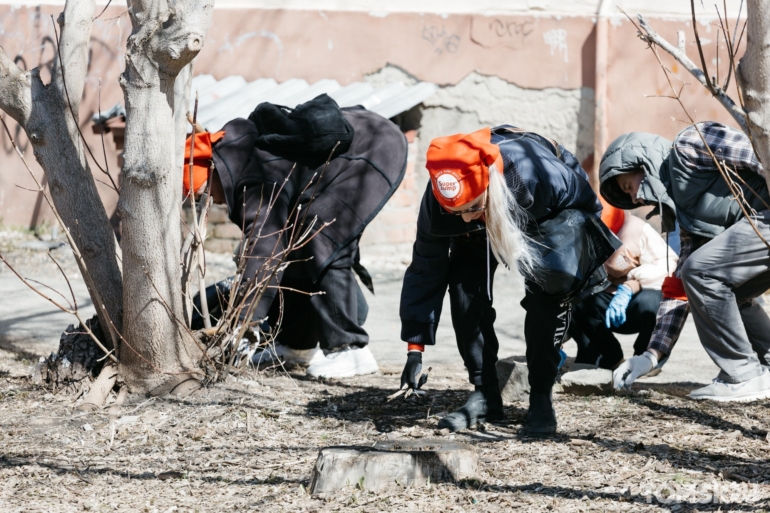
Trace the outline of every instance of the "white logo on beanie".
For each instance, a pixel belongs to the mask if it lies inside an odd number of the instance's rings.
[[[459,195],[460,191],[460,182],[451,174],[446,173],[439,175],[436,179],[436,185],[440,194],[447,199],[453,199]]]

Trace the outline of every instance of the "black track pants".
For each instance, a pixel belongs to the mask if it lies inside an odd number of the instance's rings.
[[[605,322],[606,311],[613,297],[612,292],[601,292],[588,297],[576,304],[573,308],[572,322],[568,331],[578,345],[577,363],[586,363],[612,370],[624,357],[621,346],[613,333],[628,334],[638,333],[634,346],[634,355],[642,354],[646,350],[656,323],[656,317],[662,295],[660,290],[643,290],[633,296],[626,311],[626,322],[618,327],[607,328]]]
[[[362,326],[368,314],[368,306],[352,270],[353,260],[358,244],[354,242],[344,249],[342,254],[328,267],[317,283],[313,283],[301,263],[291,264],[284,273],[280,286],[306,292],[324,292],[312,296],[289,290],[283,290],[283,316],[280,329],[277,339],[283,344],[294,349],[310,349],[320,342],[321,349],[330,350],[347,345],[365,346],[369,340],[369,336]],[[281,299],[278,295],[271,306],[269,317],[271,327],[276,325],[280,311]]]
[[[548,392],[554,384],[558,371],[558,365],[560,360],[559,349],[566,337],[569,326],[571,314],[571,305],[554,297],[544,294],[540,288],[531,282],[526,282],[527,290],[524,298],[521,303],[526,311],[525,324],[526,354],[529,376],[529,382],[532,392]]]
[[[451,242],[450,251],[449,290],[452,320],[458,348],[469,374],[469,381],[476,386],[497,384],[496,362],[499,345],[493,326],[496,316],[491,297],[492,282],[497,263],[491,253],[488,260],[486,244],[469,238],[458,237]]]

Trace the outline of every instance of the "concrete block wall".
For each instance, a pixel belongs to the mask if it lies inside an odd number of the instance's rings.
[[[487,126],[510,124],[536,132],[557,141],[574,154],[581,161],[592,154],[594,141],[594,90],[588,87],[570,88],[546,88],[540,89],[524,88],[495,76],[486,76],[474,71],[455,84],[442,84],[436,93],[423,103],[416,160],[414,164],[421,194],[429,177],[425,167],[425,155],[432,139],[457,133],[468,133]],[[388,65],[366,76],[367,81],[377,88],[396,81],[411,85],[418,82],[417,78],[404,70],[392,65]]]

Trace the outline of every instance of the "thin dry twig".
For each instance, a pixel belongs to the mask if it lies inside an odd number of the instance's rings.
[[[68,108],[71,114],[74,123],[80,136],[81,141],[91,157],[94,163],[101,172],[107,175],[115,191],[119,194],[120,192],[112,177],[107,170],[101,167],[84,137],[78,122],[78,117],[74,111],[68,90],[65,73],[64,63],[61,54],[58,31],[56,29],[56,24],[52,15],[51,19],[53,23],[57,52],[59,60],[59,66],[62,76],[62,83],[67,101]]]
[[[36,288],[30,281],[22,276],[5,258],[1,253],[0,259],[9,269],[15,275],[28,287],[33,291],[50,302],[55,306],[64,312],[75,316],[86,331],[86,332],[99,348],[117,364],[118,361],[111,351],[104,347],[102,343],[98,339],[79,314],[76,301],[75,296],[72,292],[71,284],[58,263],[49,253],[48,255],[54,262],[62,273],[72,294],[72,299],[74,306],[71,303],[69,308],[62,305]],[[56,291],[60,296],[65,297],[57,291]]]
[[[210,188],[210,172],[206,182],[206,197],[205,201],[206,207],[202,212],[199,220],[196,209],[195,197],[196,191],[192,190],[193,182],[194,149],[195,145],[196,130],[193,128],[191,136],[191,143],[188,168],[190,189],[189,193],[191,204],[191,208],[193,219],[193,238],[190,251],[197,257],[197,265],[192,266],[197,269],[198,279],[199,295],[201,307],[201,313],[205,328],[212,328],[211,323],[205,290],[205,255],[203,246],[205,238],[206,221],[210,199],[208,195]],[[198,100],[198,93],[196,93],[192,123],[194,127],[197,122]]]
[[[81,270],[82,275],[87,284],[90,284],[89,289],[93,295],[95,307],[111,325],[108,329],[112,340],[116,355],[111,357],[117,362],[117,355],[119,355],[118,336],[120,335],[112,322],[101,299],[101,295],[93,283],[89,272],[85,262],[73,238],[69,229],[64,222],[52,200],[46,192],[40,182],[31,170],[24,157],[11,134],[4,117],[0,112],[0,121],[12,145],[22,161],[29,174],[32,178],[61,226]],[[76,309],[69,313],[74,313],[84,326],[78,314]],[[99,342],[99,346],[107,353],[108,352]],[[91,337],[96,340],[95,334],[90,333]]]
[[[111,3],[112,0],[108,0],[108,1],[104,8],[99,15],[95,17],[93,21],[100,18],[106,11],[109,7]]]
[[[104,129],[99,129],[104,158],[106,174],[111,177],[109,169],[108,159],[106,153],[106,148],[104,134]],[[98,110],[101,114],[101,77],[98,77]],[[112,184],[116,186],[116,193],[117,191],[117,184]],[[109,1],[107,5],[109,7]]]
[[[649,44],[651,49],[656,44],[670,55],[678,62],[695,78],[705,87],[709,90],[712,94],[723,106],[738,124],[745,133],[748,129],[747,118],[744,109],[738,106],[726,92],[717,85],[713,84],[704,72],[691,60],[687,56],[683,49],[675,47],[652,29],[642,14],[636,14],[639,22],[638,26],[623,10],[623,12],[636,27],[640,38]],[[703,52],[698,44],[699,50]]]
[[[752,219],[752,213],[743,198],[743,193],[739,186],[732,180],[726,172],[706,141],[696,122],[689,113],[683,103],[680,96],[678,95],[671,82],[669,73],[663,64],[655,47],[651,46],[653,52],[661,67],[664,71],[665,76],[676,100],[688,118],[690,123],[696,130],[715,165],[721,175],[727,184],[740,208],[755,232],[765,245],[770,249],[770,244],[763,236]]]

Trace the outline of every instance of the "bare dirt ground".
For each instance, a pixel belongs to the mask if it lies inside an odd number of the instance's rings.
[[[4,343],[0,335],[0,511],[282,511],[733,511],[770,511],[770,475],[767,464],[770,402],[724,405],[692,402],[683,397],[698,384],[686,382],[662,383],[639,382],[632,395],[588,398],[555,394],[560,434],[548,439],[532,439],[520,433],[527,405],[518,403],[507,406],[505,421],[449,436],[435,432],[438,417],[462,405],[471,389],[456,362],[443,359],[433,366],[425,398],[385,400],[399,385],[401,348],[391,364],[383,355],[380,373],[342,381],[309,380],[301,370],[256,372],[207,388],[197,396],[185,399],[132,397],[121,407],[87,414],[76,409],[80,400],[72,390],[55,393],[31,384],[27,377],[30,366],[51,344]],[[373,493],[352,483],[347,489],[320,497],[307,492],[319,448],[337,445],[372,445],[378,441],[446,436],[473,445],[480,455],[478,479]],[[44,253],[6,251],[27,275],[44,274]],[[23,319],[20,313],[18,323],[45,322],[45,318]],[[219,272],[226,274],[224,259]]]
[[[769,412],[767,404],[729,405],[697,404],[682,398],[686,388],[650,387],[628,397],[585,398],[556,394],[556,408],[560,423],[559,435],[548,440],[533,439],[519,434],[525,412],[523,403],[508,407],[505,421],[452,436],[476,447],[481,461],[478,479],[460,483],[443,483],[376,494],[352,486],[328,496],[311,496],[307,490],[319,448],[334,445],[370,445],[382,440],[433,436],[438,416],[461,405],[468,391],[462,380],[433,376],[427,397],[384,402],[399,377],[385,373],[338,382],[322,382],[264,370],[260,374],[208,388],[201,396],[182,400],[134,398],[116,414],[78,412],[72,396],[59,395],[31,386],[25,378],[0,378],[0,508],[4,511],[210,511],[259,509],[269,511],[507,511],[516,508],[528,511],[756,511],[770,508],[770,486],[767,465]]]

